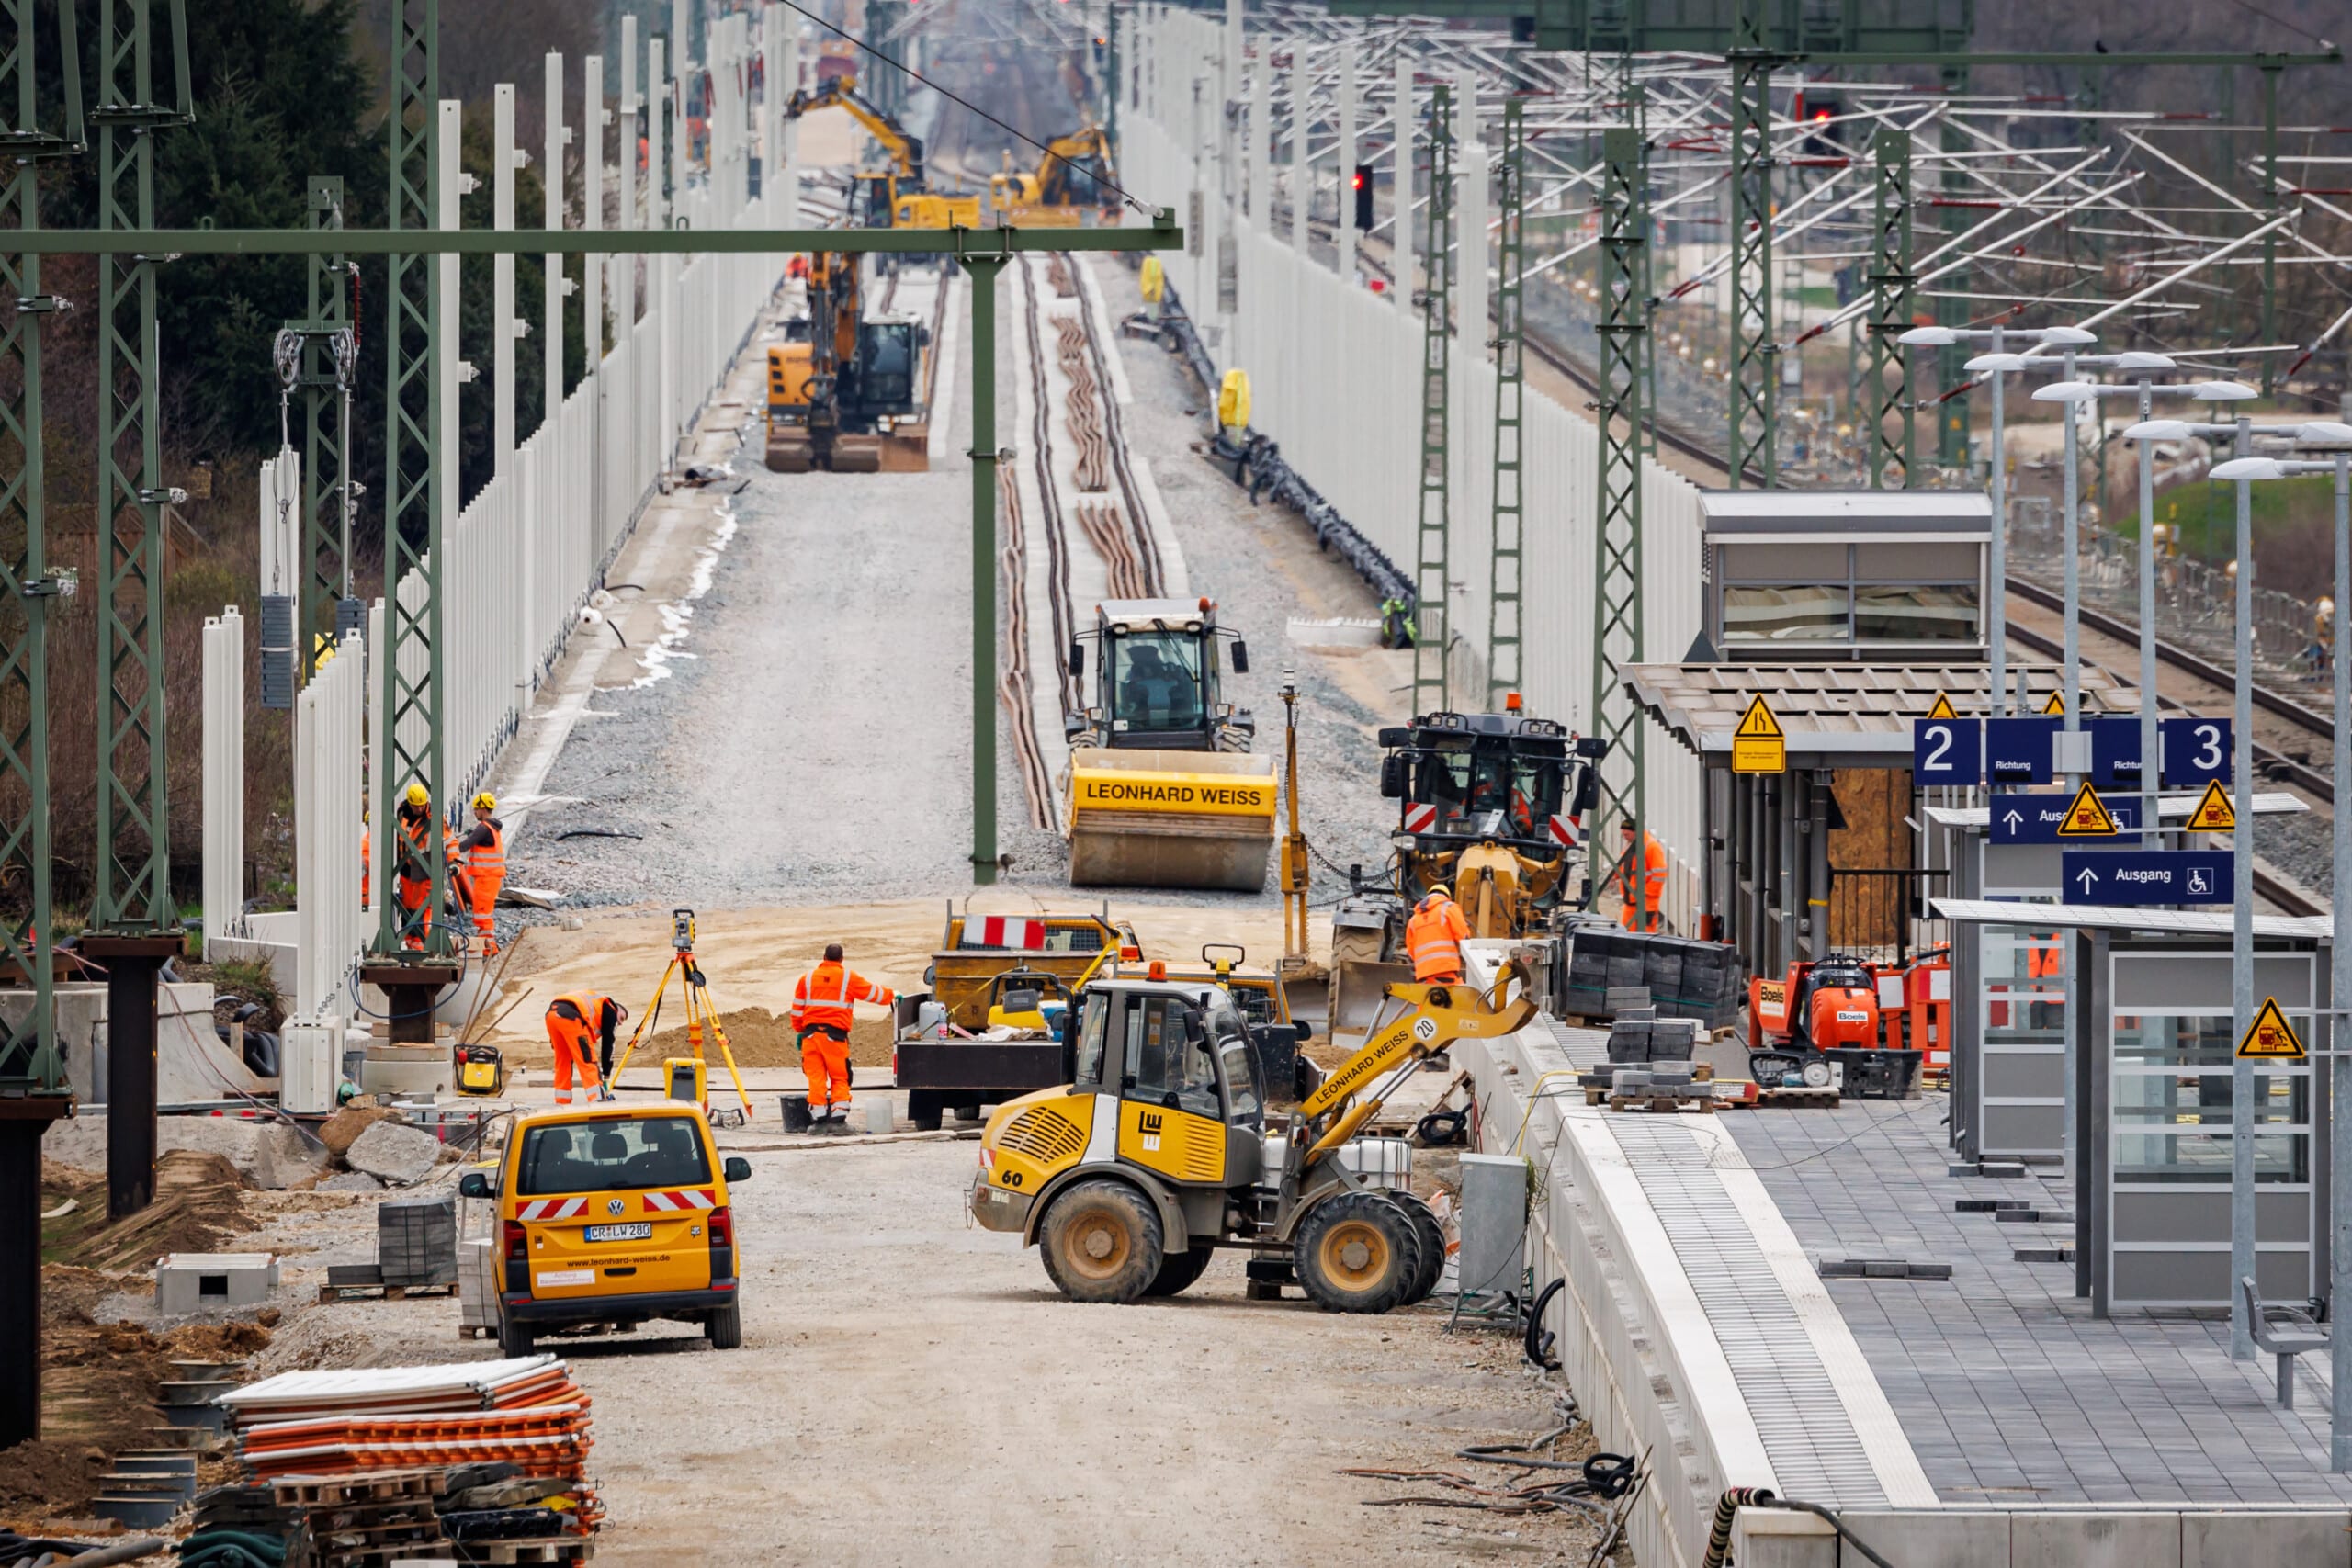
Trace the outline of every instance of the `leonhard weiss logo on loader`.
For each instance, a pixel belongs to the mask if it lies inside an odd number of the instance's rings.
[[[1138,1130],[1144,1152],[1159,1152],[1164,1120],[1159,1112],[1143,1111],[1138,1115]]]

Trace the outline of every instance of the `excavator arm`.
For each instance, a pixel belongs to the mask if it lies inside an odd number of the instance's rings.
[[[1525,1025],[1537,1010],[1532,969],[1525,957],[1516,954],[1500,970],[1491,989],[1484,992],[1465,985],[1398,984],[1388,987],[1385,995],[1406,1004],[1400,1014],[1373,1034],[1358,1052],[1333,1071],[1300,1110],[1311,1126],[1319,1122],[1361,1092],[1365,1098],[1335,1117],[1307,1151],[1302,1168],[1308,1168],[1350,1139],[1379,1109],[1396,1081],[1392,1070],[1437,1053],[1459,1038],[1492,1039],[1510,1034]]]
[[[901,180],[919,189],[924,180],[924,149],[922,141],[857,92],[854,77],[845,75],[825,83],[813,92],[797,89],[786,105],[786,118],[794,119],[809,111],[836,107],[845,109],[880,142]]]

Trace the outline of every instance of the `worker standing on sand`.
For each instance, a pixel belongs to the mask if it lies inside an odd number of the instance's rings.
[[[1632,887],[1634,822],[1626,818],[1621,822],[1622,852],[1617,879],[1618,891],[1623,902],[1619,919],[1620,926],[1629,931],[1654,932],[1663,929],[1659,910],[1667,874],[1667,858],[1661,843],[1653,833],[1643,832],[1643,894],[1638,909]]]
[[[891,1006],[896,997],[889,987],[877,986],[846,968],[841,943],[828,944],[821,963],[796,984],[793,1006],[788,1016],[801,1044],[811,1131],[845,1128],[852,1089],[848,1046],[855,1000]]]
[[[495,935],[493,911],[506,873],[503,822],[493,815],[497,805],[494,795],[485,790],[472,799],[476,826],[457,841],[457,850],[470,884],[470,911],[481,956],[494,956],[500,950]]]
[[[1417,907],[1406,928],[1406,944],[1417,982],[1454,984],[1462,981],[1464,962],[1460,943],[1471,934],[1467,921],[1443,885],[1432,887]]]
[[[616,1025],[627,1018],[627,1010],[608,997],[588,993],[571,993],[559,998],[547,1011],[546,1023],[555,1059],[556,1104],[569,1107],[573,1101],[572,1080],[576,1071],[582,1078],[584,1099],[591,1101],[608,1097],[604,1093],[598,1066],[599,1055],[609,1064]]]

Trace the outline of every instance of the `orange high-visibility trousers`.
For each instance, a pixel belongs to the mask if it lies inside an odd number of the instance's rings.
[[[551,1014],[547,1019],[549,1037],[554,1052],[556,1102],[560,1107],[573,1104],[573,1078],[576,1071],[582,1078],[584,1100],[592,1102],[598,1099],[602,1089],[594,1047],[595,1035],[584,1026]]]
[[[807,1084],[807,1098],[812,1117],[824,1115],[830,1108],[846,1108],[851,1100],[850,1071],[847,1042],[816,1028],[802,1036],[803,1065]]]

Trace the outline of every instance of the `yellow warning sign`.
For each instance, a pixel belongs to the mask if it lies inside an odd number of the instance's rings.
[[[1760,695],[1752,698],[1733,736],[1732,771],[1740,773],[1778,773],[1787,771],[1785,731]]]
[[[2085,836],[2114,836],[2119,830],[2112,816],[2089,782],[2085,781],[2055,832],[2062,837]]]
[[[2234,830],[2236,824],[2233,805],[2219,781],[2210,781],[2206,791],[2186,824],[2187,830],[2197,832],[2227,832]]]
[[[2277,1058],[2301,1060],[2306,1055],[2304,1047],[2274,998],[2267,998],[2245,1035],[2240,1042],[2235,1054],[2238,1058]]]
[[[1928,716],[1929,720],[1945,719],[1956,719],[1960,716],[1946,694],[1939,693]]]
[[[2064,716],[2065,709],[2063,692],[2052,692],[2041,711],[2044,716]]]

